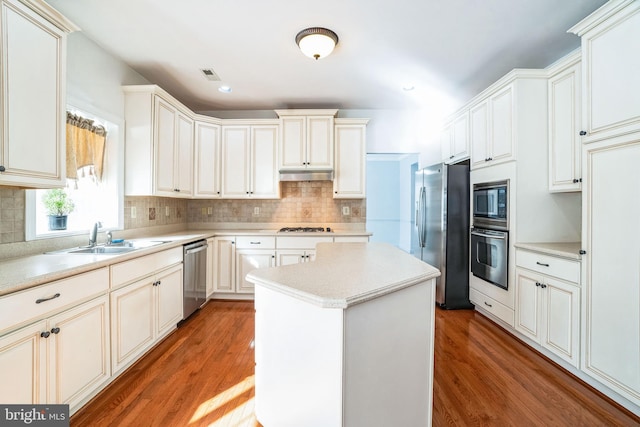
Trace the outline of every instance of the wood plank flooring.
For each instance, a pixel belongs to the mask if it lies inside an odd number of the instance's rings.
[[[211,301],[183,325],[71,418],[71,426],[176,426],[253,427],[260,426],[253,413],[254,381],[254,356],[253,343],[254,311],[252,302]],[[434,405],[433,426],[640,426],[640,419],[615,405],[520,342],[483,316],[473,311],[445,311],[437,309],[436,314]]]

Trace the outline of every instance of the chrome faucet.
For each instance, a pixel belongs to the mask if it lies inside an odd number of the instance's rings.
[[[107,245],[111,245],[113,241],[113,236],[111,231],[109,229],[106,234],[107,239],[106,243]]]
[[[95,222],[90,230],[89,235],[89,246],[92,247],[96,245],[97,241],[97,237],[98,229],[103,226],[102,225],[100,221],[96,221],[98,222]]]

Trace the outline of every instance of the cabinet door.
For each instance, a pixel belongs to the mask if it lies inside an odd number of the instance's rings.
[[[277,164],[277,154],[278,126],[253,126],[251,129],[251,189],[250,193],[251,197],[262,198],[278,198],[279,194],[279,188]]]
[[[578,63],[551,77],[548,82],[549,146],[549,191],[581,191],[581,162],[580,158],[581,154],[580,137],[580,93],[581,89],[580,76],[580,64]]]
[[[220,237],[214,239],[214,262],[213,275],[214,279],[213,284],[214,288],[214,292],[235,292],[235,241],[233,237]]]
[[[181,264],[160,273],[155,277],[156,309],[156,339],[164,335],[175,328],[177,324],[183,317],[183,266]]]
[[[626,136],[584,145],[583,158],[583,170],[585,178],[583,189],[583,234],[582,241],[586,246],[583,302],[584,306],[583,323],[584,343],[582,370],[640,405],[640,304],[640,260],[638,256],[640,252],[640,200],[640,140],[636,134]]]
[[[307,119],[307,132],[306,163],[307,169],[333,169],[334,145],[334,118],[331,116],[309,116]]]
[[[51,334],[48,340],[52,350],[51,360],[56,362],[51,371],[49,402],[69,405],[74,408],[86,397],[101,386],[110,376],[111,368],[110,364],[108,310],[108,296],[105,295],[51,318],[48,323]]]
[[[254,284],[246,280],[245,278],[248,273],[256,269],[271,267],[275,266],[275,251],[236,249],[236,293],[254,293]]]
[[[540,339],[540,319],[542,307],[542,303],[539,292],[541,280],[542,281],[541,277],[523,269],[516,269],[516,292],[515,329],[538,343]]]
[[[486,101],[470,109],[470,134],[471,156],[471,168],[485,166],[489,156],[487,149],[489,140],[488,139],[488,108],[487,101]]]
[[[222,131],[222,197],[235,198],[245,198],[249,197],[250,185],[250,126],[223,126]]]
[[[442,156],[441,157],[443,162],[448,162],[452,161],[455,156],[452,152],[452,141],[453,132],[452,125],[447,125],[442,131],[440,135],[440,139],[441,149]]]
[[[294,116],[281,118],[282,144],[280,155],[279,169],[283,170],[300,169],[306,167],[306,118],[302,116]]]
[[[220,197],[220,126],[212,124],[204,123],[196,123],[195,140],[195,154],[194,158],[195,172],[194,196],[200,198],[215,198]]]
[[[514,152],[513,148],[514,144],[513,125],[513,87],[512,84],[490,97],[489,104],[491,109],[489,115],[490,119],[489,142],[489,157],[492,163],[507,160],[513,157]]]
[[[153,280],[146,278],[142,280],[111,292],[111,324],[112,340],[111,344],[112,354],[112,373],[116,373],[133,361],[149,347],[154,343],[154,309],[153,305],[154,291]]]
[[[175,197],[176,182],[174,173],[176,164],[175,157],[176,119],[176,109],[160,97],[155,97],[155,185],[155,194]]]
[[[177,137],[175,149],[175,155],[176,161],[174,167],[176,177],[176,181],[175,185],[180,197],[190,197],[193,193],[193,164],[194,160],[193,156],[194,146],[194,124],[192,120],[184,114],[177,112]]]
[[[469,156],[469,134],[468,130],[469,126],[469,117],[468,113],[465,113],[453,121],[452,128],[452,136],[450,140],[450,151],[449,160],[455,162]]]
[[[3,82],[0,95],[1,104],[0,165],[5,169],[0,174],[0,185],[16,185],[39,188],[64,185],[65,173],[65,71],[66,34],[19,2],[2,3],[2,46],[0,50],[3,73]],[[37,66],[33,65],[37,57]]]
[[[213,238],[207,239],[208,248],[207,249],[207,258],[206,281],[206,296],[208,299],[214,290],[214,279],[215,257],[215,242]]]
[[[366,184],[365,180],[366,172],[366,127],[363,125],[335,125],[335,164],[334,191],[334,198],[364,198]]]
[[[640,130],[640,102],[637,95],[640,91],[640,61],[637,54],[640,50],[640,4],[631,1],[631,3],[589,30],[582,38],[582,54],[585,83],[584,90],[585,101],[584,105],[586,129],[589,135],[613,136]]]
[[[552,352],[574,365],[578,365],[579,335],[579,322],[580,292],[577,286],[547,276],[544,281],[545,287],[540,290],[543,296],[543,322],[544,326],[541,332],[541,344]]]
[[[40,333],[47,331],[46,322],[42,321],[22,328],[13,333],[0,337],[0,377],[4,386],[0,386],[0,401],[4,404],[35,404],[46,403],[46,397],[47,353],[46,339]]]
[[[305,256],[306,254],[304,250],[279,250],[276,252],[277,260],[277,265],[280,266],[296,264],[303,262],[306,260]]]

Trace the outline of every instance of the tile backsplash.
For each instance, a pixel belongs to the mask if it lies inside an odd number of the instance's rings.
[[[124,230],[169,225],[183,225],[187,227],[188,223],[211,224],[211,228],[216,228],[216,223],[253,223],[302,224],[306,223],[325,224],[337,223],[364,224],[366,220],[366,199],[333,199],[333,183],[329,181],[281,182],[281,198],[273,200],[257,199],[246,200],[216,199],[210,200],[180,199],[161,197],[127,196],[124,200]],[[25,242],[25,189],[0,186],[0,244]],[[136,217],[131,217],[134,210]]]
[[[7,243],[11,243],[24,241],[25,237],[25,190],[20,188],[12,187],[0,186],[0,244]]]
[[[329,181],[303,181],[301,182],[281,182],[281,198],[273,200],[258,199],[246,200],[190,200],[188,204],[188,223],[212,223],[212,228],[216,228],[213,223],[270,223],[289,224],[312,223],[320,224],[337,223],[366,223],[366,199],[333,199],[333,184]],[[348,207],[348,214],[343,214],[344,207]]]

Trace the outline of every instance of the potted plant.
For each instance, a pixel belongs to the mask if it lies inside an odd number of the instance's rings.
[[[46,191],[42,197],[42,201],[49,219],[49,230],[66,230],[67,226],[67,215],[72,212],[75,206],[64,189],[52,189]]]

